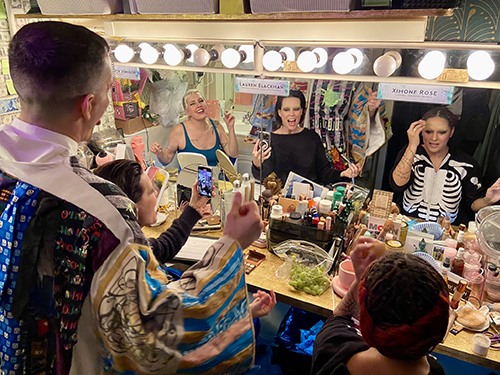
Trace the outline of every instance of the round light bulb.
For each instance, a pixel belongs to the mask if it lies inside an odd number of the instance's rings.
[[[246,59],[242,62],[245,63],[249,63],[254,61],[254,49],[253,45],[241,45],[239,49],[237,50],[242,51],[244,51],[246,54]]]
[[[345,51],[354,57],[354,64],[352,68],[353,70],[358,68],[362,64],[363,60],[363,54],[360,49],[355,48],[351,48]]]
[[[184,53],[172,44],[165,44],[163,48],[164,48],[164,54],[163,56],[166,63],[171,66],[176,66],[180,64],[184,58]]]
[[[286,56],[286,61],[295,61],[295,59],[296,55],[294,50],[292,48],[288,47],[282,47],[279,52],[284,53]]]
[[[117,61],[124,63],[131,61],[134,56],[135,53],[133,49],[129,46],[125,44],[119,44],[114,50],[114,55]]]
[[[321,68],[322,67],[327,63],[328,59],[328,54],[324,48],[318,48],[320,47],[312,49],[312,52],[317,54],[319,56],[319,60],[315,67],[317,68]]]
[[[222,64],[227,68],[235,68],[241,61],[241,56],[239,52],[232,48],[230,48],[225,50],[222,54]]]
[[[140,57],[143,62],[147,64],[154,64],[158,60],[159,54],[158,50],[147,43],[142,43],[138,46],[141,48],[140,55]]]
[[[264,54],[262,62],[265,69],[269,71],[275,71],[279,69],[282,63],[282,57],[281,55],[278,51],[272,50],[270,51],[269,51]]]
[[[198,48],[199,47],[193,44],[190,44],[186,46],[186,50],[187,49],[191,51],[191,57],[187,59],[187,61],[193,63],[194,61],[194,53]]]
[[[225,49],[225,47],[220,44],[216,44],[218,45],[214,45],[211,50],[213,50],[217,51],[218,57],[213,61],[221,61],[221,57]]]
[[[202,48],[198,48],[193,54],[193,59],[194,63],[198,66],[206,66],[210,60],[210,56],[209,52]]]
[[[389,77],[394,73],[397,68],[397,63],[395,59],[390,55],[384,54],[376,59],[373,65],[373,70],[376,75],[380,77]]]
[[[484,80],[490,77],[493,73],[495,69],[495,64],[490,54],[484,51],[474,51],[468,58],[467,63],[467,67],[468,73],[471,78],[475,80]]]
[[[394,58],[396,62],[396,68],[399,68],[401,65],[402,61],[402,57],[400,53],[396,51],[388,51],[387,53],[386,51],[386,55],[390,56]]]
[[[418,71],[421,76],[425,79],[431,80],[435,79],[441,75],[444,70],[446,60],[446,56],[442,52],[438,51],[432,51],[427,54],[424,57],[420,62],[418,66]]]
[[[351,54],[347,52],[341,52],[336,55],[335,56],[332,61],[332,67],[334,71],[338,74],[347,74],[351,72],[355,64],[355,59],[352,54]]]
[[[311,51],[305,51],[301,53],[300,53],[297,59],[297,64],[299,69],[303,72],[310,72],[315,69],[319,59],[317,54]]]

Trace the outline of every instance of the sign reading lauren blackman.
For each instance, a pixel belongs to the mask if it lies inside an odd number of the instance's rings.
[[[450,86],[441,86],[421,85],[403,84],[381,83],[380,82],[378,90],[378,99],[392,100],[397,101],[417,102],[441,104],[451,104],[454,90],[454,87]]]
[[[265,94],[269,95],[288,96],[289,94],[289,81],[279,80],[261,79],[245,78],[237,77],[235,84],[235,91],[238,93]]]

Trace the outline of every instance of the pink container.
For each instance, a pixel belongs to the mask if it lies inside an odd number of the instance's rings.
[[[446,257],[449,257],[450,259],[450,264],[452,264],[453,260],[457,254],[457,250],[455,248],[451,247],[446,247],[444,251],[442,259],[446,259]]]
[[[484,286],[485,284],[485,277],[481,273],[483,272],[473,272],[464,277],[468,282],[468,286],[471,290],[468,301],[474,305],[478,309],[482,306]]]
[[[451,238],[447,238],[445,241],[445,246],[448,247],[456,249],[458,244],[457,240]]]
[[[481,269],[481,265],[479,261],[466,261],[464,267],[463,276],[464,278],[473,277],[471,276],[475,273],[479,273],[480,269]]]
[[[339,279],[340,283],[345,289],[349,289],[350,286],[355,279],[355,275],[353,267],[351,260],[345,260],[339,264]]]

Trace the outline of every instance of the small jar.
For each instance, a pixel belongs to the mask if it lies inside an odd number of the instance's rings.
[[[399,241],[404,244],[405,244],[406,239],[408,230],[408,223],[402,220],[400,230]]]
[[[277,220],[281,220],[281,219],[283,212],[283,208],[281,205],[277,205],[277,204],[272,206],[272,209],[270,217],[273,219]]]
[[[448,247],[452,248],[457,249],[457,240],[451,238],[447,238],[445,241],[445,246]]]
[[[403,252],[404,246],[400,241],[396,240],[388,240],[386,241],[385,242],[385,247],[387,251],[402,252]]]

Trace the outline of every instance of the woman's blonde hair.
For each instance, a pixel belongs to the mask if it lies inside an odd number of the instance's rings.
[[[187,99],[190,95],[195,94],[199,94],[206,102],[206,99],[203,94],[196,89],[189,89],[191,90],[187,90],[184,95],[182,100],[182,104],[185,111],[187,108]]]

